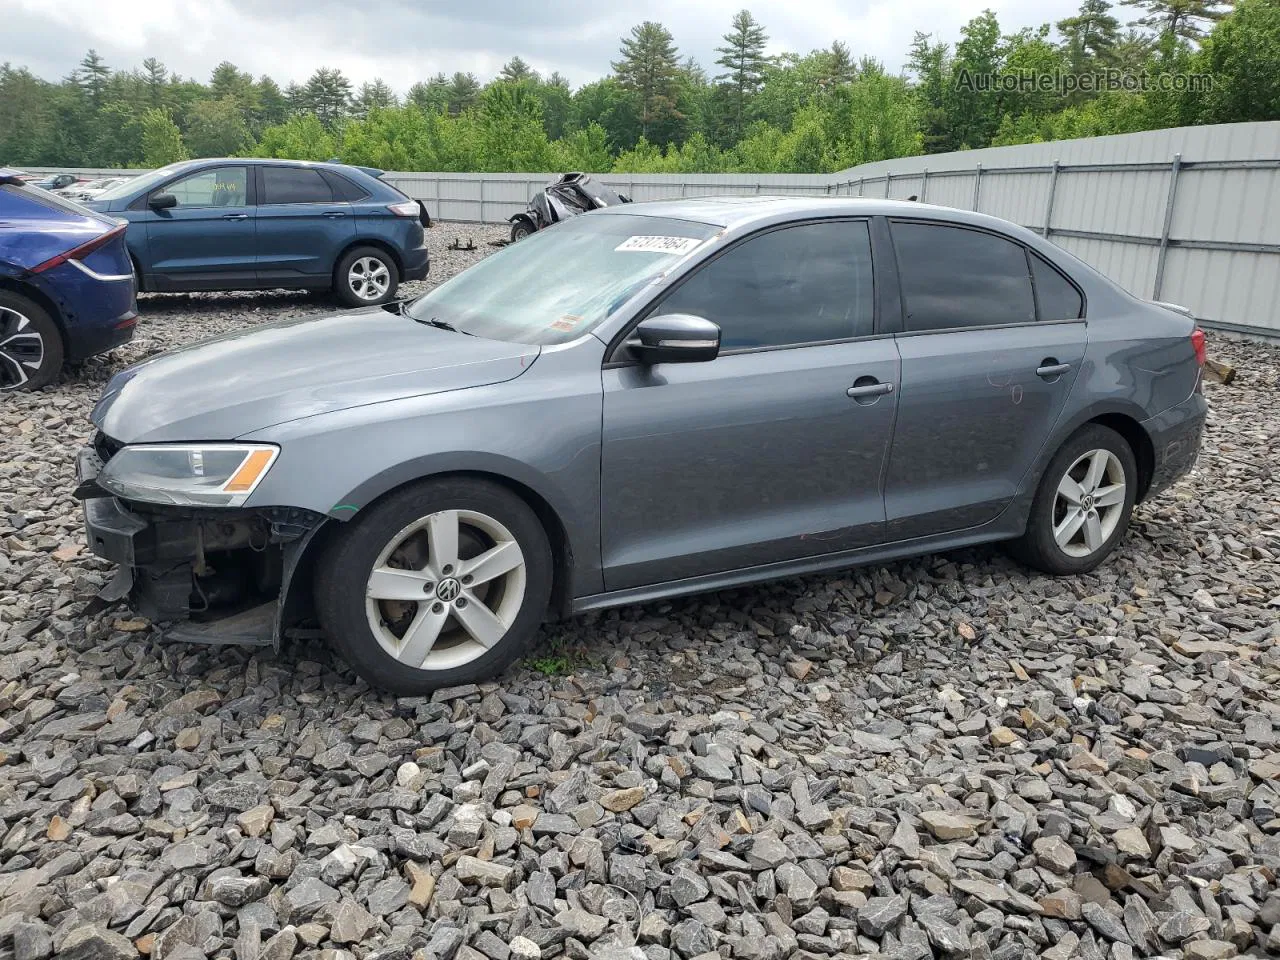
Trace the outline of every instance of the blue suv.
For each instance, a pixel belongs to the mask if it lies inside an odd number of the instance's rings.
[[[423,227],[429,222],[422,207],[367,169],[340,164],[241,158],[192,160],[173,164],[122,183],[86,205],[129,222],[127,243],[143,291],[198,291],[282,288],[331,289],[345,305],[355,307],[379,304],[393,299],[400,281],[424,279],[430,266]]]
[[[79,204],[24,183],[18,172],[0,167],[0,392],[39,389],[55,379],[65,361],[79,361],[130,341],[137,321],[134,279],[125,242],[125,224],[93,212]]]

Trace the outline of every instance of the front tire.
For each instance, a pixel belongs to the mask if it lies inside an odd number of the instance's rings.
[[[351,249],[339,261],[334,272],[334,289],[337,297],[346,307],[360,307],[375,306],[391,300],[395,295],[399,281],[398,269],[392,257],[380,248],[364,246]]]
[[[419,483],[395,492],[352,521],[321,559],[316,581],[316,604],[322,626],[341,655],[369,684],[399,695],[418,695],[439,688],[493,678],[526,651],[547,611],[553,582],[552,556],[547,536],[535,513],[523,500],[501,486],[480,480],[443,478]]]
[[[531,235],[535,230],[534,226],[526,219],[522,218],[513,222],[510,233],[510,242],[515,243]]]
[[[1117,432],[1098,424],[1088,424],[1072,435],[1052,458],[1041,479],[1023,537],[1010,544],[1012,554],[1030,566],[1053,575],[1081,574],[1095,569],[1109,556],[1124,535],[1130,521],[1138,486],[1137,460],[1127,441]]]
[[[9,392],[37,390],[53,382],[60,373],[64,359],[64,348],[60,330],[48,313],[37,303],[20,295],[0,289],[0,392]]]

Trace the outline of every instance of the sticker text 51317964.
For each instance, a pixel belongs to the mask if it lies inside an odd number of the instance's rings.
[[[643,252],[676,255],[687,253],[697,247],[702,241],[696,238],[665,236],[633,236],[628,238],[616,247],[616,251]]]

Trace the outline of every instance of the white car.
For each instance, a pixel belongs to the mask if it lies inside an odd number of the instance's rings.
[[[93,200],[112,187],[124,181],[124,177],[106,177],[73,184],[65,188],[55,191],[59,195],[78,201]]]

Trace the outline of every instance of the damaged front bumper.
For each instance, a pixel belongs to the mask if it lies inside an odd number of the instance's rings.
[[[311,511],[292,508],[235,509],[177,507],[127,503],[109,494],[95,483],[103,462],[94,448],[84,448],[77,455],[78,498],[82,500],[87,543],[92,552],[119,565],[116,577],[100,595],[107,601],[126,599],[138,614],[160,625],[167,639],[218,644],[271,645],[278,648],[284,634],[298,629],[311,615],[310,573],[302,568],[310,546],[327,519]]]

